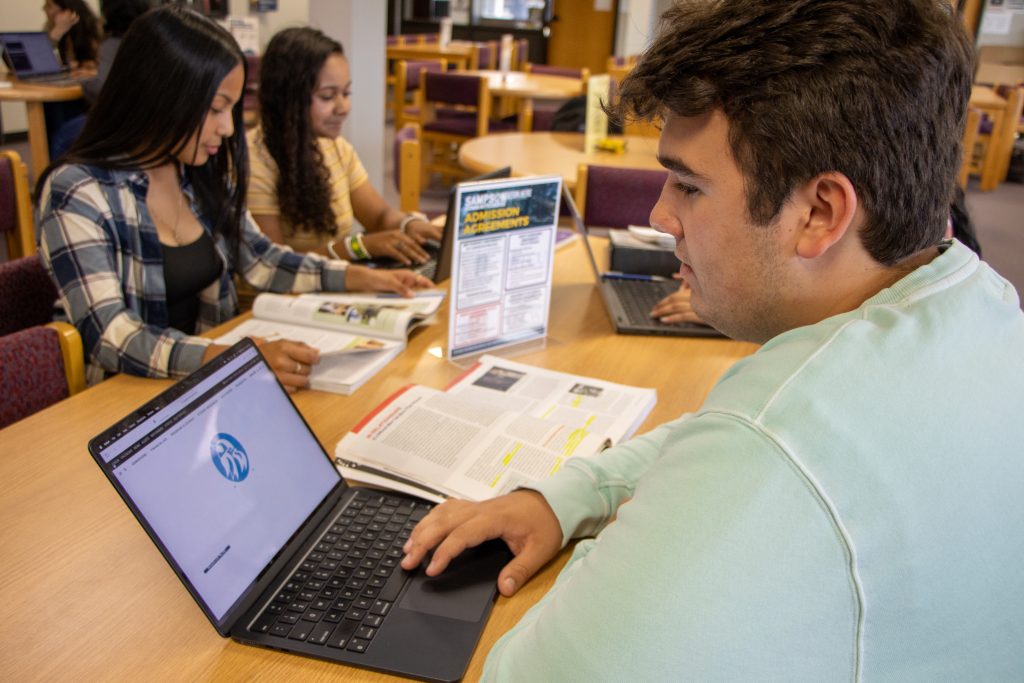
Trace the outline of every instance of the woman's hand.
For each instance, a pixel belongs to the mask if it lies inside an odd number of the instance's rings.
[[[303,342],[284,340],[269,341],[254,337],[253,341],[260,350],[275,374],[290,394],[308,385],[308,378],[312,368],[319,360],[319,351]],[[202,360],[203,365],[230,347],[218,344],[212,344],[207,347]]]
[[[395,292],[405,297],[410,297],[414,295],[414,290],[432,287],[433,283],[427,278],[408,270],[401,269],[391,270],[380,270],[352,264],[346,270],[346,291]]]
[[[78,14],[69,9],[65,9],[58,12],[53,19],[53,25],[49,33],[50,37],[53,41],[59,41],[79,20]]]
[[[684,322],[702,322],[691,306],[690,301],[691,293],[689,287],[683,282],[679,290],[669,295],[656,304],[650,315],[663,323],[670,324]]]
[[[443,230],[443,225],[436,225],[424,219],[416,219],[409,222],[406,226],[406,233],[411,237],[419,244],[423,244],[429,240],[441,241]]]
[[[303,342],[284,340],[267,341],[263,339],[253,338],[256,344],[282,384],[289,393],[294,393],[299,389],[308,386],[308,379],[314,365],[319,362],[319,351]]]
[[[396,230],[388,230],[384,231],[363,234],[363,243],[372,258],[385,256],[390,257],[405,265],[410,265],[414,263],[424,263],[429,259],[429,255],[422,249],[419,242],[411,236]]]

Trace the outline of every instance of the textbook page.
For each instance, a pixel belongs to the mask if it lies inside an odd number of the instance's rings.
[[[489,404],[479,404],[432,388],[413,385],[399,391],[376,409],[339,443],[336,449],[336,462],[349,469],[341,471],[357,481],[361,470],[386,478],[390,475],[425,486],[437,494],[475,500],[488,499],[548,476],[559,470],[568,458],[595,454],[608,445],[608,438],[585,428],[575,428],[521,413],[507,411]]]
[[[653,408],[657,399],[656,390],[613,383],[593,378],[548,370],[485,354],[465,373],[447,388],[447,392],[473,403],[491,405],[504,410],[514,410],[575,428],[584,428],[606,435],[615,445],[633,435]]]

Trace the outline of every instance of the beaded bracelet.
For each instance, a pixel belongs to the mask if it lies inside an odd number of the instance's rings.
[[[356,233],[347,239],[346,245],[356,260],[365,260],[370,258],[370,254],[367,250],[363,241],[363,237],[361,233]]]
[[[420,218],[416,215],[411,213],[405,215],[400,222],[399,227],[399,232],[405,234],[408,224]]]

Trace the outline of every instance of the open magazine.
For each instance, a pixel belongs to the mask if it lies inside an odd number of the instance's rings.
[[[587,457],[632,436],[656,403],[656,391],[552,371],[485,355],[445,391],[419,386],[405,387],[376,408],[339,442],[335,452],[337,468],[347,479],[440,501],[450,496],[482,501],[556,473],[571,457]]]
[[[312,368],[310,388],[349,395],[401,352],[405,345],[409,332],[417,326],[431,322],[446,294],[440,290],[425,290],[410,299],[388,294],[307,294],[296,296],[263,293],[254,298],[253,317],[214,341],[220,344],[232,344],[245,336],[272,339],[284,338],[306,343],[320,350],[320,362]]]

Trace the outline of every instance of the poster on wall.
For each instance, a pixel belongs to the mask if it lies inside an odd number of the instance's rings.
[[[270,12],[277,11],[278,7],[278,4],[277,0],[250,0],[250,5],[252,9],[258,12]]]

